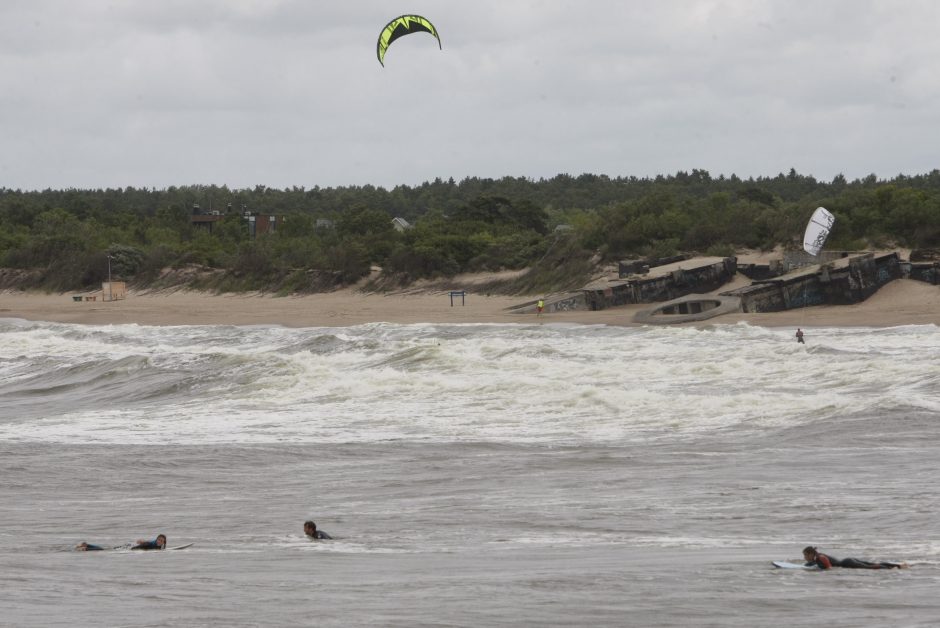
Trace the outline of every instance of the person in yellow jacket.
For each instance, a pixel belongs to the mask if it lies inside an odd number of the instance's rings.
[[[541,316],[542,313],[544,308],[544,300],[540,299],[537,303],[537,316]]]

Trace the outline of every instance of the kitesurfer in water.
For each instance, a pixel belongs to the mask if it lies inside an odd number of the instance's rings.
[[[136,545],[130,548],[133,550],[161,550],[165,549],[167,540],[165,535],[159,534],[154,540],[137,540]]]
[[[303,527],[305,535],[312,539],[333,539],[330,535],[323,531],[317,529],[315,522],[309,520],[304,523]]]
[[[874,562],[851,558],[838,559],[834,557],[818,552],[816,547],[812,546],[807,546],[803,551],[803,555],[807,566],[816,566],[822,569],[829,569],[833,567],[851,568],[858,569],[903,569],[908,568],[907,563]]]
[[[799,327],[795,335],[797,340],[799,344],[805,344],[804,339],[804,334],[803,332]]]

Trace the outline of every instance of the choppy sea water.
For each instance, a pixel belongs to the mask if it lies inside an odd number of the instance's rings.
[[[934,325],[877,329],[809,329],[802,347],[788,331],[733,325],[696,329],[537,325],[369,325],[347,328],[78,326],[0,319],[0,624],[15,626],[605,625],[652,626],[874,625],[935,626],[940,615],[940,364],[940,331]],[[909,571],[776,571],[770,560],[797,559],[807,543],[834,555],[910,562]],[[70,552],[80,540],[115,546],[165,532],[170,546],[194,542],[182,552]],[[300,527],[310,517],[336,539],[308,542]]]

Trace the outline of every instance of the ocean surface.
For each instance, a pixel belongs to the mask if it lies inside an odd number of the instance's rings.
[[[730,325],[701,328],[625,328],[566,325],[369,325],[342,328],[81,326],[0,319],[0,623],[4,626],[775,626],[937,626],[940,608],[940,328],[929,326],[807,329],[805,346],[795,343],[792,330]],[[817,572],[774,569],[770,560],[797,560],[808,543],[834,556],[910,562],[910,570]],[[195,543],[182,552],[71,551],[81,540],[114,547],[165,533],[171,546]],[[301,531],[305,519],[312,519],[335,540],[309,542]]]

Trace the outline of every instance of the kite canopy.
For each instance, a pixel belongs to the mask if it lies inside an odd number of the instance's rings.
[[[428,32],[437,39],[440,49],[442,49],[440,38],[436,29],[430,21],[420,15],[402,15],[389,22],[380,33],[377,44],[377,56],[380,63],[384,68],[384,57],[388,48],[394,41],[402,36],[418,32]]]
[[[805,230],[803,247],[806,252],[814,256],[818,255],[824,245],[836,218],[829,211],[822,207],[818,207],[813,214]]]

